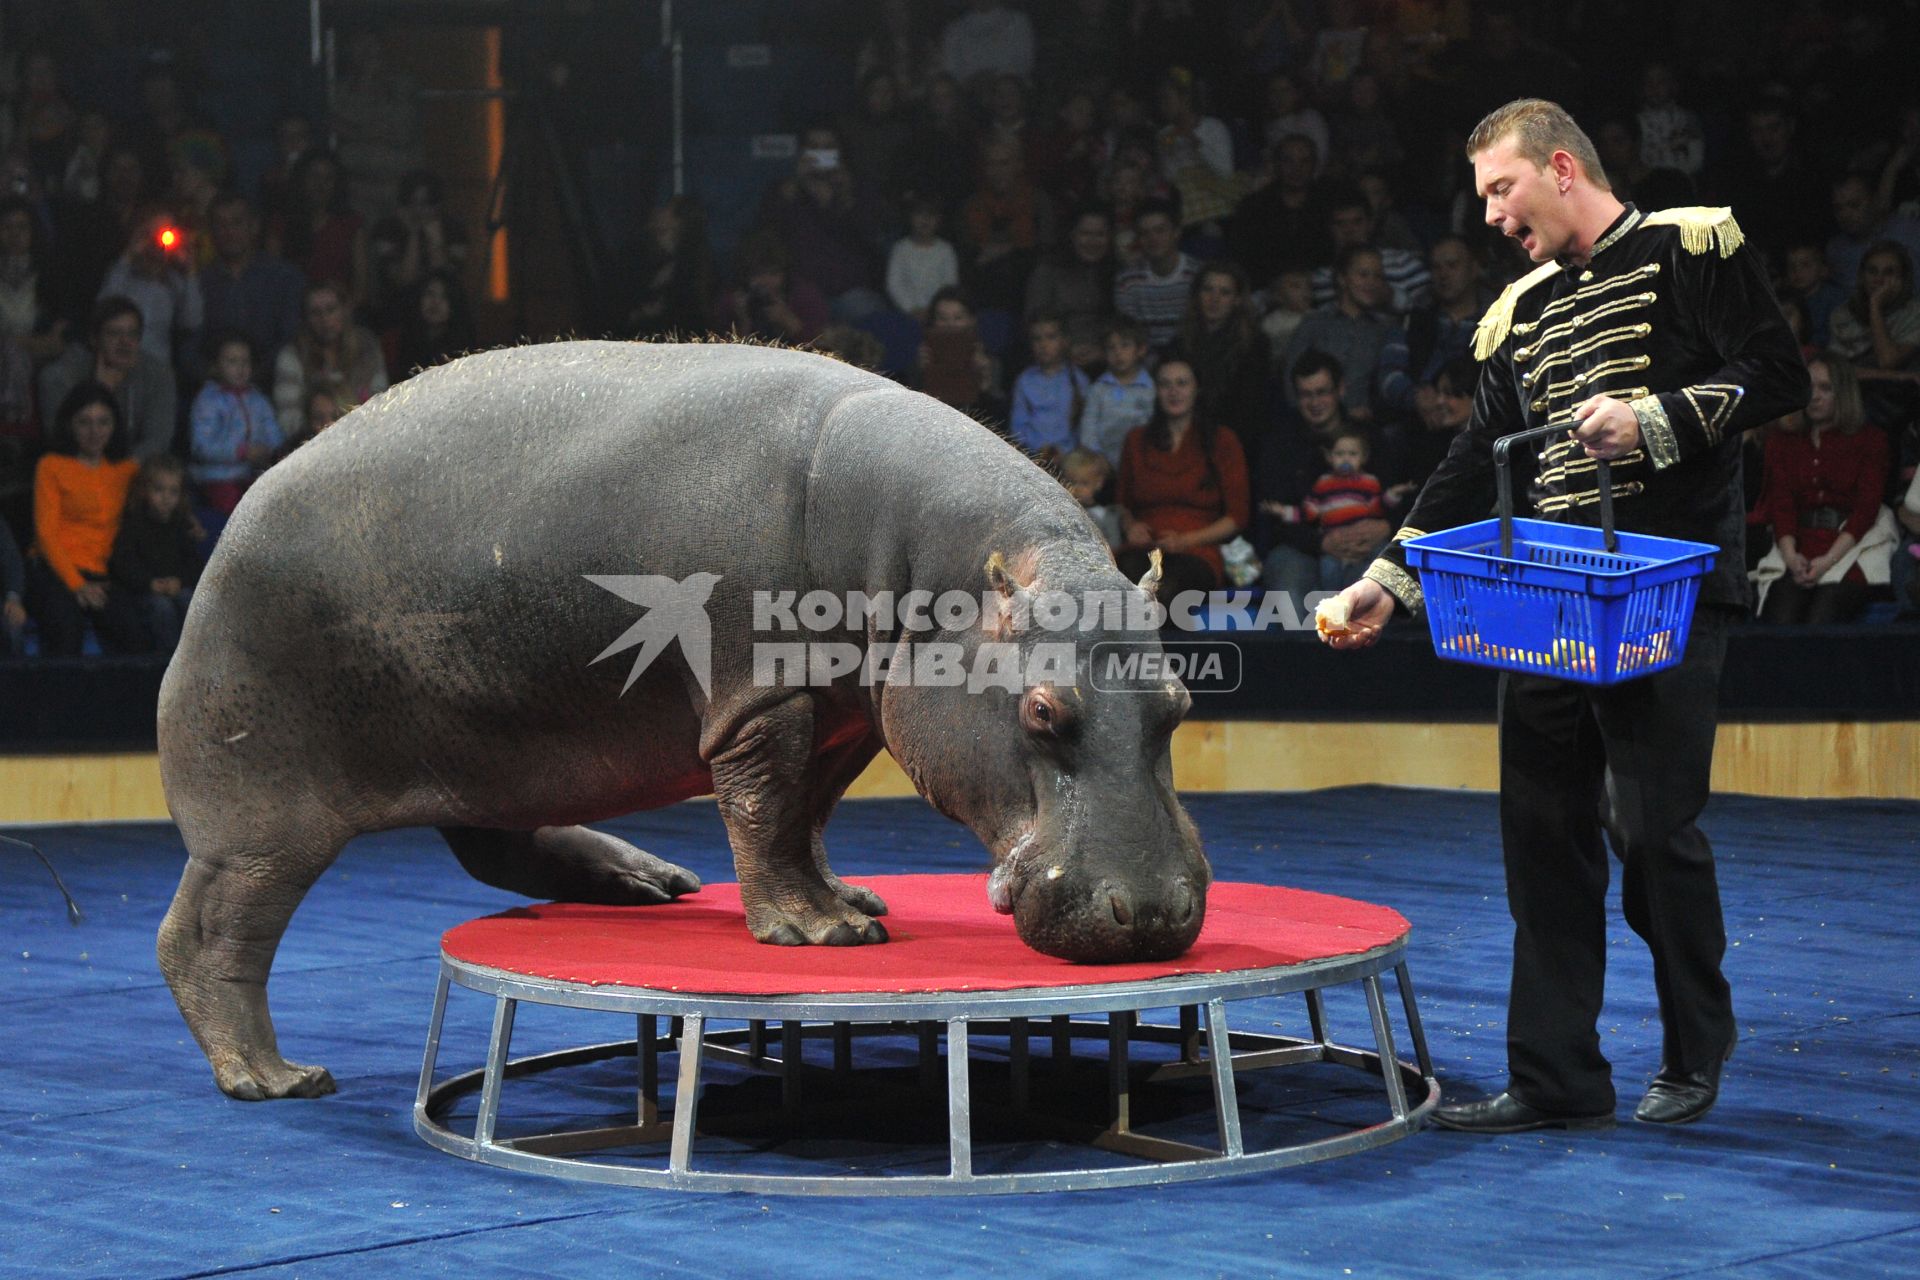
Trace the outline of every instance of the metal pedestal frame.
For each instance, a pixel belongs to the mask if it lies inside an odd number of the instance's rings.
[[[578,1180],[669,1189],[785,1194],[981,1194],[1157,1184],[1277,1169],[1380,1147],[1418,1129],[1440,1098],[1406,965],[1405,936],[1368,952],[1275,968],[1177,976],[1139,982],[996,991],[762,996],[706,995],[546,980],[442,958],[413,1116],[417,1134],[442,1151],[482,1163]],[[696,1168],[694,1148],[703,1062],[719,1057],[779,1073],[784,1108],[799,1115],[807,1073],[830,1069],[804,1063],[803,1040],[832,1037],[834,1072],[851,1072],[855,1030],[919,1035],[921,1088],[937,1090],[943,1074],[948,1097],[949,1171],[943,1175],[840,1173],[773,1175]],[[1139,1164],[981,1174],[973,1171],[969,1042],[974,1034],[1007,1038],[1013,1113],[1044,1122],[1027,1110],[1031,1036],[1050,1036],[1054,1063],[1066,1063],[1075,1037],[1105,1039],[1108,1053],[1108,1125],[1089,1139],[1094,1148],[1135,1157]],[[1320,1061],[1380,1076],[1390,1114],[1372,1125],[1323,1138],[1253,1152],[1244,1147],[1235,1072]],[[634,1123],[508,1138],[496,1137],[505,1080],[625,1055],[637,1058]],[[1211,1081],[1218,1135],[1217,1150],[1133,1131],[1128,1047],[1138,1043],[1178,1044],[1181,1057],[1153,1068],[1149,1081],[1206,1075]],[[635,1014],[635,1038],[511,1060],[509,1053],[517,1005],[522,1002]],[[433,1082],[449,989],[453,983],[496,998],[485,1067]],[[1228,1002],[1293,994],[1305,995],[1311,1038],[1229,1031]],[[1376,1049],[1347,1047],[1329,1039],[1322,992],[1352,981],[1363,985]],[[1381,974],[1393,970],[1416,1062],[1399,1061]],[[669,1148],[664,1168],[590,1159],[591,1153],[663,1143]],[[472,1134],[456,1133],[444,1121],[452,1102],[478,1089],[481,1098]],[[660,1100],[661,1053],[678,1052],[674,1105],[663,1113]],[[1140,1010],[1179,1007],[1180,1026],[1140,1024]],[[779,1057],[768,1054],[768,1023],[779,1023]],[[746,1022],[745,1028],[707,1029],[715,1021]],[[938,1041],[943,1028],[947,1042],[942,1071]],[[1073,1020],[1104,1013],[1105,1023]]]

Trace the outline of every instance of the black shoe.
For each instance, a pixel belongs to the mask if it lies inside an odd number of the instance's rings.
[[[1728,1043],[1724,1053],[1707,1067],[1694,1072],[1677,1072],[1663,1065],[1651,1082],[1648,1090],[1635,1112],[1635,1119],[1644,1122],[1673,1125],[1690,1123],[1704,1116],[1716,1102],[1724,1063],[1730,1059],[1737,1043],[1737,1036]]]
[[[1521,1101],[1509,1093],[1504,1092],[1494,1097],[1476,1102],[1441,1106],[1432,1113],[1433,1123],[1444,1128],[1471,1133],[1504,1134],[1551,1128],[1574,1130],[1591,1130],[1612,1127],[1615,1119],[1611,1112],[1582,1115],[1571,1115],[1540,1110]]]

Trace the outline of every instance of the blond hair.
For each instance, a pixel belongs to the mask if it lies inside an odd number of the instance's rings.
[[[1548,166],[1555,151],[1565,151],[1575,159],[1589,181],[1604,191],[1612,189],[1592,140],[1560,105],[1546,100],[1529,98],[1512,101],[1488,114],[1470,134],[1465,149],[1468,159],[1510,138],[1521,156],[1540,169]]]

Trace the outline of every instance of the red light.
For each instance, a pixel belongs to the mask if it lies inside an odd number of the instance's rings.
[[[179,239],[179,234],[175,229],[168,227],[160,230],[157,237],[160,247],[170,250],[177,246]]]

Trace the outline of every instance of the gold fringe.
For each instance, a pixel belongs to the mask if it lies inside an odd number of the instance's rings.
[[[1734,218],[1731,208],[1694,206],[1669,209],[1649,215],[1642,226],[1674,226],[1679,229],[1682,247],[1689,253],[1703,254],[1712,246],[1722,258],[1730,257],[1744,242],[1744,234]]]
[[[1559,273],[1560,269],[1557,263],[1550,262],[1541,265],[1527,275],[1508,285],[1488,309],[1476,328],[1474,339],[1474,352],[1477,359],[1484,361],[1490,358],[1506,338],[1512,327],[1515,308],[1521,296],[1536,285]]]

